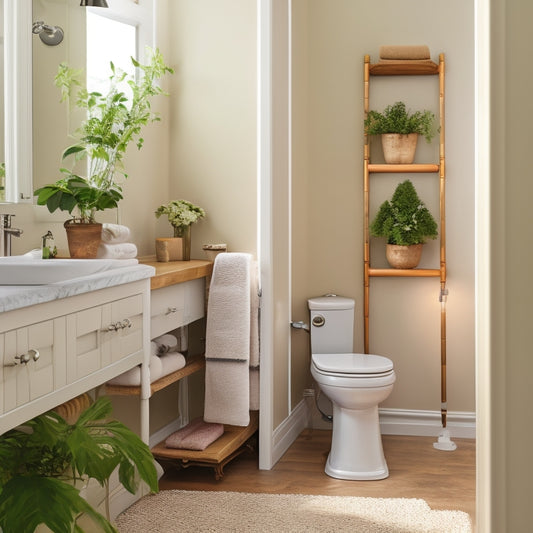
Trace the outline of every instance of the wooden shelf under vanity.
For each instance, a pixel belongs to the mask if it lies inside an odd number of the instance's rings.
[[[205,359],[203,355],[198,355],[187,359],[186,365],[182,368],[163,377],[151,383],[150,386],[151,395],[184,378],[204,368],[205,368]],[[132,396],[141,395],[141,386],[134,386],[112,385],[106,384],[105,390],[107,394],[111,395]]]

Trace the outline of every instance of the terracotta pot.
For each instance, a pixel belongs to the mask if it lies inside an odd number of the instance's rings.
[[[418,137],[418,133],[413,133],[409,134],[381,134],[382,145],[385,161],[389,164],[411,164],[414,160]]]
[[[80,223],[72,218],[63,223],[67,234],[67,238],[70,256],[71,258],[90,259],[96,258],[99,244],[101,243],[102,223]]]
[[[391,267],[399,269],[411,269],[416,267],[419,263],[422,251],[422,244],[406,246],[387,244],[386,249],[386,257]]]

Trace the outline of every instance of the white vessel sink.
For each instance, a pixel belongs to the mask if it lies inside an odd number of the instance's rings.
[[[43,285],[66,281],[77,278],[88,276],[102,272],[138,264],[137,259],[118,260],[114,259],[50,259],[46,260],[36,259],[30,256],[13,256],[9,257],[0,257],[0,285]]]

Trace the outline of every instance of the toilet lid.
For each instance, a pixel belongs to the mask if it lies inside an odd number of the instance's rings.
[[[383,356],[366,354],[350,353],[344,353],[340,354],[313,354],[312,359],[316,367],[324,372],[351,374],[378,374],[391,371],[393,368],[393,362],[389,359]]]

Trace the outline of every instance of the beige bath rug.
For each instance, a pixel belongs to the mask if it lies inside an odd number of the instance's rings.
[[[471,524],[468,514],[460,511],[433,511],[423,499],[386,499],[358,497],[247,493],[168,490],[141,499],[117,518],[116,525],[120,533],[148,533],[214,532],[218,533],[241,532],[281,533],[286,532],[318,532],[405,533],[471,533]]]

